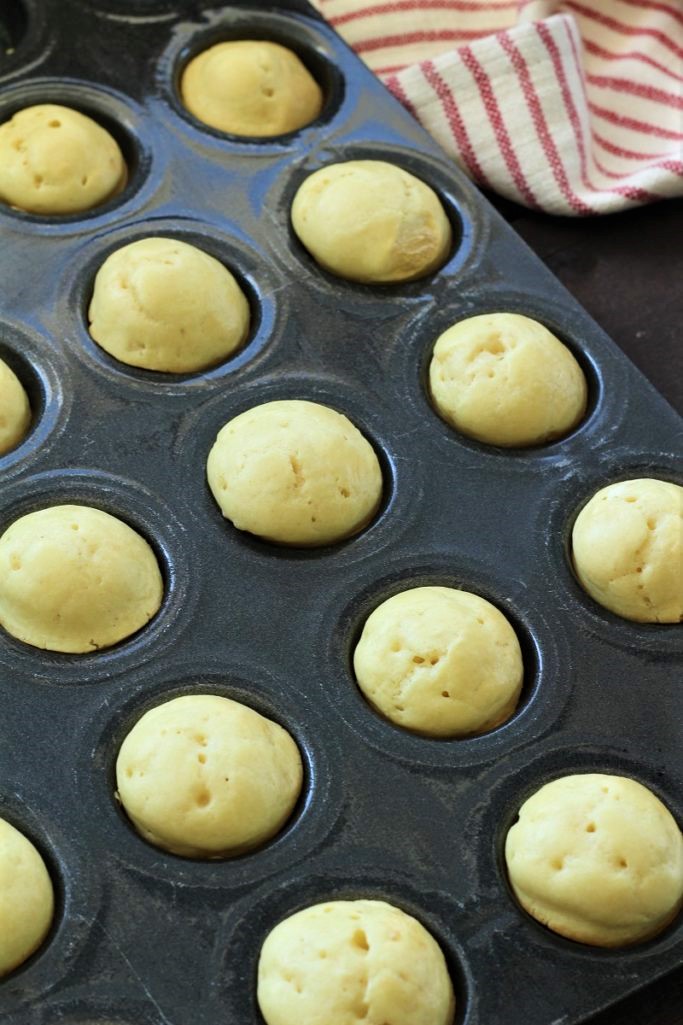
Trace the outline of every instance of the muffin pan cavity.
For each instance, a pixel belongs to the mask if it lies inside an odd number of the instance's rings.
[[[44,457],[49,446],[56,440],[64,426],[70,402],[70,394],[65,394],[62,386],[63,376],[63,365],[50,348],[48,340],[21,326],[0,319],[0,358],[14,373],[24,389],[30,405],[31,419],[27,432],[19,443],[0,457],[1,472],[5,480],[22,469],[34,459]]]
[[[284,883],[270,882],[248,898],[237,903],[229,922],[219,935],[212,967],[214,977],[220,980],[217,998],[236,1020],[263,1022],[256,1006],[255,987],[244,987],[242,979],[256,979],[259,954],[266,937],[277,924],[293,914],[309,906],[336,900],[371,900],[389,903],[416,919],[434,938],[442,951],[453,987],[456,1004],[454,1025],[465,1025],[476,1019],[478,997],[474,987],[470,960],[460,939],[463,920],[463,909],[433,875],[425,873],[420,889],[414,886],[414,879],[397,866],[390,851],[384,852],[382,873],[369,860],[374,852],[375,865],[380,852],[368,850],[352,871],[344,870],[338,862],[326,862],[324,872],[305,874],[298,872]],[[244,962],[239,965],[225,955],[239,938],[244,954]]]
[[[281,328],[282,306],[288,311],[284,279],[275,274],[261,252],[256,251],[240,234],[231,235],[208,223],[188,218],[162,218],[137,222],[103,235],[85,245],[78,264],[65,268],[58,316],[74,355],[90,369],[105,376],[116,390],[123,389],[140,398],[162,396],[184,398],[226,386],[226,378],[241,377],[245,370],[254,370],[267,358],[268,352]],[[89,332],[89,308],[92,300],[95,277],[107,258],[122,247],[140,240],[154,237],[175,239],[197,248],[215,259],[232,274],[249,304],[249,324],[246,339],[234,352],[214,365],[193,373],[166,373],[130,366],[114,358],[93,340]]]
[[[142,112],[131,103],[131,98],[110,89],[104,89],[87,81],[64,78],[42,77],[15,84],[0,95],[0,124],[9,121],[15,114],[29,107],[51,104],[70,109],[89,118],[108,133],[117,145],[125,165],[125,177],[122,184],[106,197],[83,210],[66,213],[35,213],[13,207],[6,202],[0,203],[0,215],[23,223],[24,227],[31,227],[39,236],[46,233],[71,234],[79,230],[82,221],[106,221],[146,199],[150,190],[156,183],[156,176],[152,174],[152,152],[149,140],[150,133],[142,122]],[[54,131],[60,131],[60,119],[56,116],[51,123]]]
[[[28,13],[22,0],[11,0],[4,4],[0,20],[0,53],[3,62],[10,56],[14,54],[22,42],[26,34],[28,26]],[[0,70],[3,64],[0,63]]]
[[[134,635],[105,650],[73,656],[31,648],[0,630],[0,805],[44,850],[60,894],[55,931],[39,954],[0,986],[2,1025],[217,1025],[264,1025],[256,1004],[256,968],[261,944],[276,923],[300,908],[328,900],[366,897],[394,904],[422,922],[444,951],[457,995],[456,1025],[503,1025],[513,1012],[528,1025],[575,1024],[681,965],[682,918],[650,942],[610,953],[561,939],[527,917],[509,892],[501,858],[505,834],[524,798],[548,780],[570,772],[622,772],[652,787],[681,825],[680,625],[630,624],[596,605],[576,582],[568,552],[573,519],[592,494],[612,481],[648,475],[681,483],[680,420],[455,167],[304,0],[222,4],[218,0],[25,0],[29,29],[0,76],[0,122],[25,106],[50,101],[88,113],[116,137],[131,174],[121,194],[78,216],[44,218],[0,207],[1,352],[29,393],[35,419],[24,441],[0,460],[0,534],[19,516],[53,505],[84,504],[117,516],[148,541],[161,568],[165,592],[158,614]],[[177,856],[143,841],[115,801],[115,763],[123,738],[144,712],[175,696],[204,693],[233,698],[285,727],[304,759],[304,787],[288,823],[260,848],[215,861]],[[457,588],[485,598],[509,620],[521,645],[525,674],[518,707],[507,721],[481,735],[436,740],[386,722],[364,699],[353,676],[353,650],[368,615],[390,595],[425,584]],[[372,446],[383,473],[382,501],[373,519],[352,537],[320,548],[285,547],[240,531],[223,517],[207,483],[207,457],[223,425],[251,408],[283,398],[309,400],[345,414]],[[589,382],[587,415],[566,437],[535,449],[504,450],[465,439],[438,417],[429,400],[427,370],[435,341],[452,323],[489,311],[519,313],[539,321],[571,349]],[[196,373],[164,373],[131,367],[109,356],[88,334],[88,309],[97,272],[107,256],[129,243],[157,235],[198,246],[231,271],[246,296],[251,313],[248,337],[227,359]],[[315,170],[348,160],[383,160],[405,169],[437,193],[452,226],[454,247],[441,268],[419,280],[371,287],[332,276],[316,264],[294,235],[290,212],[298,187]],[[215,132],[189,115],[178,98],[178,80],[188,60],[217,41],[272,38],[298,53],[326,95],[321,116],[294,134],[259,140]],[[51,44],[32,65],[41,24]]]
[[[63,826],[59,818],[54,819],[44,798],[25,788],[21,776],[26,760],[23,752],[16,750],[14,754],[15,773],[11,779],[8,775],[0,792],[0,815],[32,843],[45,863],[54,892],[54,913],[51,926],[42,944],[30,958],[2,979],[3,995],[3,1013],[8,1021],[22,1021],[27,993],[35,1000],[46,1001],[49,994],[58,991],[72,971],[90,937],[92,927],[101,908],[101,894],[99,884],[86,853]],[[56,762],[52,767],[53,779],[59,778],[60,770]]]
[[[572,533],[575,521],[581,510],[598,491],[613,483],[642,478],[652,478],[683,485],[680,456],[674,451],[644,451],[635,445],[630,449],[614,448],[599,454],[589,465],[573,466],[562,474],[554,493],[547,497],[540,510],[539,527],[544,523],[543,555],[550,588],[555,597],[571,604],[573,614],[596,637],[607,644],[622,647],[626,652],[636,647],[651,658],[680,659],[683,654],[683,640],[679,623],[642,623],[627,620],[611,612],[592,599],[580,584],[574,568],[572,554]]]
[[[31,69],[38,68],[49,52],[51,42],[46,32],[47,21],[42,3],[38,0],[5,0],[0,11],[0,84],[9,81]]]
[[[595,327],[573,322],[571,314],[560,305],[548,300],[498,289],[469,291],[466,287],[459,296],[450,296],[447,303],[435,310],[419,310],[400,347],[395,345],[392,355],[399,365],[396,370],[404,398],[423,422],[430,422],[430,437],[440,437],[444,453],[455,446],[468,450],[478,458],[499,462],[501,472],[547,472],[548,466],[563,467],[573,454],[581,452],[598,437],[603,440],[617,429],[623,414],[618,394],[619,381],[625,385],[623,367],[618,366],[605,378],[602,362],[595,352]],[[451,327],[472,317],[501,312],[518,314],[532,319],[543,325],[565,345],[578,364],[585,378],[587,389],[586,408],[579,422],[562,437],[544,443],[522,447],[502,447],[478,441],[460,432],[439,415],[431,394],[430,370],[435,344],[439,337]]]
[[[181,23],[173,33],[173,40],[159,64],[158,87],[171,109],[196,131],[235,147],[266,151],[292,149],[303,132],[309,134],[337,119],[345,98],[345,84],[337,51],[339,44],[333,35],[311,19],[282,14],[275,10],[264,12],[254,5],[245,7],[230,7],[204,12],[204,25],[201,29],[187,22]],[[259,137],[231,134],[213,127],[192,114],[183,101],[181,93],[181,81],[188,64],[203,52],[220,43],[244,40],[265,41],[278,44],[292,51],[301,61],[321,90],[323,98],[321,112],[309,123],[294,131],[278,135]]]
[[[546,741],[534,758],[516,756],[515,775],[499,788],[498,799],[502,805],[500,817],[492,836],[486,833],[493,826],[489,812],[481,833],[482,841],[489,844],[487,871],[496,870],[502,888],[511,904],[519,909],[519,904],[512,890],[505,861],[505,843],[509,830],[517,820],[519,811],[525,801],[546,784],[566,776],[598,773],[610,776],[619,776],[634,780],[646,788],[663,803],[680,828],[682,811],[680,797],[669,775],[659,767],[644,773],[643,767],[626,753],[608,745],[598,745],[585,737],[576,741],[574,750],[560,752],[552,741]],[[608,962],[618,974],[626,973],[630,954],[638,964],[656,958],[658,952],[676,945],[683,933],[683,917],[679,911],[670,923],[655,937],[635,945],[598,948],[568,939],[543,926],[523,910],[519,921],[515,921],[515,929],[526,932],[537,947],[553,946],[563,960],[574,958],[583,963],[591,961],[592,953],[598,962]]]
[[[231,666],[200,659],[193,665],[177,662],[172,670],[152,667],[140,673],[133,694],[125,680],[109,691],[110,701],[86,726],[78,755],[77,784],[78,799],[89,809],[93,844],[107,843],[123,867],[141,879],[143,887],[161,887],[161,892],[172,886],[236,892],[304,859],[326,839],[341,815],[341,789],[338,777],[342,755],[337,744],[324,744],[324,718],[319,713],[310,717],[303,692],[271,676],[257,664]],[[303,762],[303,784],[295,807],[280,831],[264,844],[244,853],[213,860],[179,857],[148,844],[135,831],[116,798],[116,760],[125,737],[145,712],[179,696],[209,693],[241,703],[284,728],[296,742]],[[160,862],[165,866],[160,877]]]
[[[364,405],[341,377],[332,377],[328,374],[287,372],[283,370],[241,384],[232,394],[224,393],[214,397],[183,418],[177,438],[178,458],[191,488],[196,509],[213,524],[215,542],[223,547],[225,559],[239,560],[235,567],[250,554],[276,564],[273,572],[285,574],[293,571],[317,575],[323,573],[323,565],[332,562],[339,574],[350,561],[358,561],[390,544],[398,532],[408,529],[416,514],[421,492],[400,486],[406,460],[410,458],[410,447],[399,437],[388,437],[383,430],[384,403],[380,395],[372,405]],[[271,543],[235,526],[223,516],[206,480],[207,458],[221,429],[237,416],[263,403],[294,399],[325,405],[348,418],[373,448],[382,473],[382,496],[377,510],[367,524],[355,534],[335,543],[312,547]],[[299,347],[312,354],[311,363],[320,361],[320,356],[314,354],[318,344],[314,333],[300,338]],[[277,360],[273,351],[272,362]]]
[[[544,732],[560,718],[571,693],[571,683],[563,670],[569,655],[561,622],[549,621],[513,581],[503,583],[499,573],[473,562],[465,551],[460,555],[445,550],[424,556],[417,551],[413,560],[397,559],[392,565],[377,559],[377,578],[350,599],[342,594],[333,596],[316,653],[321,661],[321,675],[336,675],[336,686],[325,689],[325,697],[344,721],[363,741],[390,758],[453,772],[468,766],[487,763]],[[388,598],[412,588],[431,586],[454,588],[476,594],[488,601],[504,615],[513,629],[520,645],[524,670],[522,688],[516,708],[506,721],[486,732],[457,738],[436,738],[413,733],[390,722],[368,704],[358,686],[353,665],[354,652],[369,615]]]
[[[68,654],[32,647],[0,629],[0,673],[27,671],[34,666],[33,682],[72,683],[79,681],[84,684],[130,670],[131,666],[147,659],[175,637],[182,624],[186,626],[191,614],[194,585],[190,578],[189,565],[190,554],[187,549],[184,526],[164,502],[136,483],[88,469],[47,472],[23,479],[4,489],[0,511],[0,532],[4,533],[13,523],[29,513],[55,506],[70,505],[92,506],[118,518],[139,534],[150,546],[158,564],[163,583],[163,596],[159,610],[140,630],[112,646],[88,653]]]
[[[440,160],[430,159],[430,154],[408,150],[402,145],[393,144],[391,137],[383,144],[370,144],[353,131],[348,135],[342,134],[326,145],[319,143],[310,154],[292,162],[289,173],[276,180],[268,196],[269,206],[277,211],[278,235],[270,239],[273,259],[306,272],[306,283],[354,309],[361,303],[369,308],[380,301],[386,309],[390,305],[406,308],[441,297],[446,281],[463,274],[479,257],[487,229],[486,220],[473,216],[473,199],[466,182],[456,182]],[[452,236],[449,254],[438,267],[420,279],[388,284],[363,284],[332,274],[319,265],[298,238],[292,225],[292,204],[298,191],[309,175],[330,165],[351,161],[382,161],[401,168],[422,181],[434,191],[450,223]],[[285,238],[288,243],[285,249],[281,244]]]

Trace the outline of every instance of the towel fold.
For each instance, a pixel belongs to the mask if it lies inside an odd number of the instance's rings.
[[[683,2],[675,0],[313,0],[320,11],[471,178],[481,185],[528,207],[566,216],[607,213],[683,194]]]

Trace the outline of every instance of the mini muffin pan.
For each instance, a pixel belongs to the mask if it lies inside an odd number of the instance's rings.
[[[33,102],[65,103],[93,116],[119,139],[132,173],[124,193],[84,215],[44,218],[0,206],[0,355],[16,370],[31,395],[36,421],[24,443],[0,460],[0,531],[25,512],[64,501],[89,503],[124,518],[154,545],[166,580],[166,596],[158,616],[141,632],[113,649],[78,657],[38,651],[0,632],[0,813],[34,840],[50,866],[58,897],[54,927],[42,950],[0,983],[2,1025],[259,1025],[254,977],[260,946],[277,921],[307,904],[341,896],[381,897],[418,916],[442,944],[457,991],[457,1025],[572,1025],[670,970],[683,959],[683,915],[658,937],[633,949],[599,950],[561,939],[522,913],[509,892],[501,855],[504,838],[522,800],[546,781],[577,770],[627,773],[654,790],[681,823],[680,627],[626,623],[594,604],[576,583],[567,554],[575,514],[598,487],[642,474],[681,482],[679,418],[364,66],[302,0],[270,4],[167,0],[12,0],[0,14],[10,53],[0,55],[0,122]],[[238,698],[288,727],[300,745],[307,771],[303,797],[283,834],[258,852],[214,863],[180,859],[146,844],[130,826],[114,800],[114,764],[121,739],[144,710],[172,695],[205,690]],[[353,648],[367,614],[391,593],[425,583],[454,585],[480,593],[507,614],[521,638],[526,670],[522,701],[512,720],[485,736],[458,741],[428,740],[384,722],[361,698],[350,669]],[[205,482],[205,460],[219,427],[254,404],[285,396],[321,401],[347,414],[375,445],[385,476],[384,506],[369,528],[344,544],[308,551],[278,548],[239,532],[222,518]],[[125,368],[88,338],[86,312],[96,270],[108,253],[128,241],[154,233],[192,241],[223,261],[236,274],[252,305],[251,337],[238,355],[206,373],[177,377]],[[589,379],[590,403],[584,422],[565,440],[525,451],[502,451],[462,438],[438,418],[427,399],[426,376],[432,343],[455,320],[493,309],[522,312],[545,323],[571,347]],[[298,244],[289,224],[290,201],[305,175],[327,163],[361,157],[392,160],[436,188],[455,227],[453,253],[442,270],[419,282],[378,288],[348,283],[324,273]],[[190,56],[220,39],[272,38],[298,51],[326,92],[320,119],[298,133],[271,140],[241,140],[206,128],[183,109],[178,96],[179,73]]]

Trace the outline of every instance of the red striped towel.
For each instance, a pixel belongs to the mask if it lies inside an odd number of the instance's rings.
[[[460,165],[479,184],[524,205],[558,214],[579,215],[611,212],[663,198],[683,195],[683,0],[313,0],[321,12]]]

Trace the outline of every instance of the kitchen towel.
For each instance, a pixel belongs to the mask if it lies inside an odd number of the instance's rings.
[[[528,207],[566,216],[608,213],[660,199],[683,195],[683,0],[313,0],[319,10],[471,178],[480,185]]]

